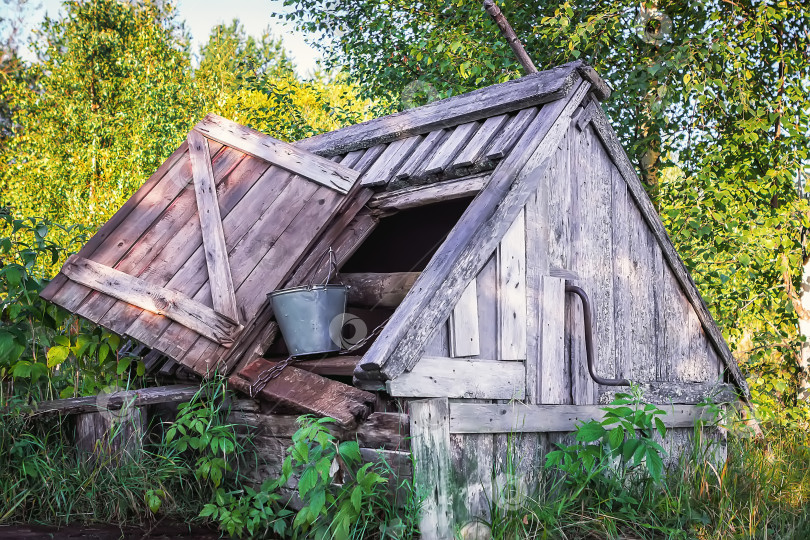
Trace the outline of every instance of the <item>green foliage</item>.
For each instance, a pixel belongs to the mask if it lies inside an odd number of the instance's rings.
[[[387,495],[386,485],[388,481],[372,463],[361,464],[361,457],[358,443],[353,441],[338,442],[326,427],[335,420],[327,418],[317,419],[305,416],[299,418],[300,428],[294,435],[289,455],[284,462],[281,482],[285,483],[294,477],[298,477],[298,493],[304,505],[294,518],[292,526],[295,538],[331,538],[342,539],[355,538],[358,531],[375,532],[391,528],[392,524],[382,520],[375,512],[381,502]]]
[[[559,470],[572,498],[583,498],[632,518],[640,502],[637,493],[642,492],[648,478],[655,485],[661,485],[663,479],[665,450],[653,439],[656,432],[662,439],[667,432],[660,417],[665,412],[654,405],[643,403],[639,389],[635,388],[633,394],[617,394],[611,405],[603,409],[606,413],[602,421],[593,420],[583,423],[577,427],[575,444],[565,445],[547,455],[546,468]]]

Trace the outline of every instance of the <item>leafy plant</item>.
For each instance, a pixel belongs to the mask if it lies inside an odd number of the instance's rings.
[[[655,432],[663,438],[667,432],[659,416],[665,412],[654,405],[643,403],[639,388],[633,388],[633,394],[619,393],[608,407],[602,409],[605,413],[603,421],[592,420],[578,425],[575,444],[565,445],[547,455],[546,468],[558,470],[563,473],[562,480],[570,488],[572,497],[578,497],[590,493],[609,507],[618,507],[632,514],[639,503],[631,488],[631,483],[642,484],[649,479],[658,486],[662,483],[663,477],[665,449],[654,439]]]
[[[295,476],[298,476],[298,493],[304,505],[295,516],[292,527],[297,537],[349,539],[353,529],[357,527],[366,528],[360,521],[375,518],[366,514],[364,510],[371,500],[386,496],[387,479],[380,474],[371,462],[360,466],[361,456],[358,443],[354,441],[338,442],[326,427],[333,419],[304,416],[299,418],[300,428],[293,436],[290,455],[284,460],[282,482],[286,483]]]

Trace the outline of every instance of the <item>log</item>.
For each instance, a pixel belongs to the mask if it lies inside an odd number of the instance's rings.
[[[200,387],[195,385],[170,385],[166,386],[131,390],[93,396],[44,401],[23,410],[33,415],[94,413],[104,409],[120,409],[123,405],[141,407],[154,404],[169,403],[180,403],[190,401],[196,393],[200,392]]]
[[[357,426],[358,422],[367,417],[375,400],[375,395],[356,388],[289,365],[275,378],[270,380],[257,394],[262,398],[295,410],[320,416],[334,418],[341,427],[351,429]],[[267,370],[279,363],[259,358],[252,361],[230,379],[232,385],[242,392],[250,393],[250,386]]]
[[[361,273],[341,274],[337,275],[337,281],[349,287],[347,302],[351,306],[374,308],[394,308],[399,306],[419,276],[420,272],[400,272],[398,273]]]

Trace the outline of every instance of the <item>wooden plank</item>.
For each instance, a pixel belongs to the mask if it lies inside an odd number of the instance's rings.
[[[157,269],[169,272],[179,267],[189,254],[187,244],[201,243],[200,227],[196,218],[197,206],[193,189],[184,189],[168,206],[162,214],[134,243],[124,257],[115,265],[109,265],[123,272],[160,286],[165,285],[166,280],[153,280]],[[123,333],[131,318],[136,317],[139,309],[109,296],[98,293],[92,293],[74,311],[80,316],[95,322],[119,334]],[[245,158],[258,162],[236,150],[224,149],[214,157],[214,173],[218,179],[231,173],[242,164]],[[164,255],[171,252],[170,258]]]
[[[429,339],[427,344],[425,347],[425,356],[446,357],[450,356],[449,339],[449,330],[447,324],[442,324],[437,326],[437,327]]]
[[[69,258],[62,270],[68,278],[81,284],[149,311],[169,318],[198,333],[206,336],[225,346],[229,346],[235,335],[242,328],[236,322],[189,298],[172,290],[153,286],[137,278],[87,259],[74,255]]]
[[[427,105],[313,137],[298,144],[302,149],[329,155],[341,153],[410,136],[428,133],[436,129],[450,127],[561,99],[568,95],[578,77],[575,70],[583,63],[578,61],[549,70],[446,99],[433,102]]]
[[[410,429],[409,418],[407,414],[400,413],[374,412],[357,428],[356,435],[358,443],[363,447],[405,451],[410,449]]]
[[[476,356],[480,354],[479,324],[476,280],[473,279],[462,294],[450,315],[448,322],[450,351],[450,356],[455,358],[469,356]]]
[[[35,415],[62,414],[80,414],[119,409],[123,406],[134,407],[139,407],[156,404],[171,403],[180,403],[189,401],[202,390],[196,385],[172,385],[168,386],[155,387],[123,391],[92,396],[45,401],[23,408],[23,411]]]
[[[451,133],[435,151],[430,158],[424,168],[425,175],[436,174],[443,171],[450,166],[453,160],[459,152],[473,136],[479,127],[478,122],[472,122],[456,126]]]
[[[644,189],[629,158],[622,147],[605,114],[597,104],[591,103],[592,124],[598,135],[637,204],[645,221],[650,227],[663,253],[664,258],[670,266],[706,332],[735,382],[742,389],[744,399],[750,402],[750,393],[745,379],[707,306],[690,275],[668,236],[665,228]]]
[[[279,168],[272,167],[259,177],[247,193],[224,218],[223,223],[226,245],[233,246],[229,251],[229,259],[240,262],[231,265],[232,279],[237,283],[245,264],[250,264],[250,257],[256,257],[262,252],[263,242],[273,242],[283,231],[287,222],[304,203],[301,199],[303,194],[317,189],[315,184],[299,180],[294,180],[291,174]],[[182,328],[176,328],[169,334],[165,334],[171,325],[170,321],[143,312],[126,330],[126,334],[139,341],[151,344],[172,358],[179,359],[192,344],[184,340]],[[165,286],[191,297],[196,301],[205,302],[211,293],[204,289],[207,279],[204,249],[201,242],[179,269],[163,277],[167,280]],[[233,252],[237,246],[247,255],[243,261],[241,254]],[[222,200],[226,200],[224,192]]]
[[[540,349],[539,402],[547,404],[569,404],[571,399],[570,388],[570,367],[564,355],[564,318],[566,297],[565,292],[565,281],[558,278],[544,277],[542,281],[542,297],[540,315],[540,326],[541,330]]]
[[[356,273],[338,274],[334,281],[349,286],[347,302],[349,305],[374,308],[381,307],[397,307],[411,289],[420,272],[398,272],[396,273]]]
[[[387,392],[393,397],[439,397],[477,399],[525,399],[525,367],[520,363],[502,363],[492,360],[474,360],[432,357],[424,357],[413,367],[412,371],[404,373],[386,383]]]
[[[542,183],[530,198],[524,210],[526,217],[526,236],[527,324],[527,357],[526,364],[527,402],[531,404],[540,403],[540,378],[542,343],[541,308],[543,300],[543,278],[549,274],[548,251],[548,200],[545,189],[546,182]]]
[[[455,490],[451,483],[449,418],[450,408],[447,398],[435,399],[409,402],[409,409],[412,453],[414,460],[414,486],[418,497],[422,502],[420,517],[420,529],[421,537],[426,539],[450,539],[454,537],[454,520],[452,508],[452,497]]]
[[[374,395],[351,386],[310,373],[289,365],[275,378],[270,380],[258,393],[261,398],[298,411],[334,418],[341,427],[352,429],[370,413],[370,408],[375,400]],[[263,372],[277,365],[277,363],[262,359],[255,359],[230,380],[239,391],[248,392],[248,387]]]
[[[357,356],[338,356],[320,359],[296,361],[295,366],[306,371],[320,375],[339,376],[352,376],[354,370],[361,357]]]
[[[508,155],[523,133],[533,120],[537,114],[539,109],[536,107],[531,107],[526,109],[519,111],[496,137],[492,141],[489,147],[486,151],[486,158],[492,160],[500,159]]]
[[[456,434],[450,436],[451,444],[452,484],[457,487],[453,501],[453,514],[459,530],[459,538],[482,538],[477,536],[470,536],[468,532],[483,520],[490,518],[490,505],[493,500],[493,471],[494,441],[493,435],[489,434],[480,435],[474,434]],[[492,537],[487,535],[482,537],[488,539]]]
[[[369,206],[384,212],[403,210],[455,199],[474,196],[484,188],[490,177],[490,173],[486,172],[466,177],[429,184],[406,187],[395,191],[383,192],[371,199]]]
[[[450,433],[523,433],[546,432],[569,432],[575,430],[579,422],[600,421],[604,418],[605,412],[599,405],[528,405],[517,402],[506,404],[493,404],[459,403],[455,402],[450,405]],[[695,405],[669,405],[661,407],[666,413],[660,416],[667,428],[693,427],[698,420],[708,421],[712,418],[710,412],[706,408]]]
[[[125,258],[117,265],[117,269],[159,286],[165,286],[197,250],[202,250],[202,233],[199,223],[196,195],[192,188],[183,192],[164,213],[159,220],[132,248]],[[222,216],[226,216],[237,202],[243,197],[258,176],[268,169],[266,162],[245,155],[228,147],[214,158],[213,166]],[[136,307],[107,297],[111,301],[107,304],[100,298],[91,303],[87,302],[76,312],[119,334],[125,334],[128,327],[138,318],[143,311]],[[204,260],[202,260],[199,273],[202,280],[207,276]]]
[[[676,404],[698,404],[710,401],[714,403],[736,403],[739,399],[734,385],[720,383],[716,381],[699,382],[665,381],[655,381],[638,384],[642,391],[644,402],[661,405]],[[600,387],[599,404],[609,404],[614,398],[616,393],[628,393],[628,388]]]
[[[88,259],[101,245],[105,244],[107,239],[130,215],[133,210],[141,203],[166,175],[189,150],[185,140],[136,191],[88,241],[77,254]],[[53,296],[69,281],[64,275],[56,275],[48,284],[39,295],[43,298],[52,302]]]
[[[414,365],[420,356],[426,339],[435,327],[446,320],[455,302],[469,282],[479,271],[537,187],[548,165],[550,156],[554,153],[570,122],[570,116],[588,91],[588,83],[582,83],[572,94],[571,98],[547,105],[518,143],[516,150],[496,168],[487,187],[475,198],[413,286],[420,294],[409,294],[364,357],[358,368],[368,370],[381,370],[389,378],[393,378]]]
[[[359,176],[357,171],[333,162],[305,150],[301,144],[293,145],[283,142],[214,114],[210,113],[193,128],[207,137],[269,162],[343,194],[347,193]]]
[[[497,294],[498,290],[497,279],[497,259],[494,251],[476,277],[478,316],[479,347],[480,351],[479,358],[498,359],[498,317]]]
[[[481,126],[469,142],[458,154],[451,163],[450,168],[455,169],[463,168],[472,166],[480,160],[483,156],[485,148],[500,131],[509,118],[509,116],[505,114],[488,118]]]
[[[421,141],[421,137],[417,136],[403,139],[392,142],[381,155],[361,178],[361,185],[365,187],[383,186],[388,183],[399,166],[413,151]]]
[[[648,381],[656,379],[656,365],[658,332],[656,289],[660,288],[661,274],[661,263],[660,250],[642,221],[639,211],[627,192],[626,185],[622,178],[614,176],[613,214],[614,264],[615,325],[617,369],[620,376],[633,380]]]
[[[421,170],[438,145],[439,145],[446,134],[446,130],[442,129],[438,129],[429,133],[423,138],[407,160],[403,163],[399,169],[394,175],[394,179],[404,179],[416,175],[417,171]]]
[[[239,319],[235,293],[226,246],[211,157],[207,141],[203,135],[193,129],[187,137],[199,217],[211,291],[214,310],[236,321]]]
[[[525,213],[520,211],[500,242],[497,252],[498,293],[498,360],[526,360],[527,352],[527,332],[526,259],[526,238]]]

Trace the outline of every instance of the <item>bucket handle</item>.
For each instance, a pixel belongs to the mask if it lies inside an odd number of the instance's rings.
[[[325,281],[321,286],[327,286],[332,278],[337,275],[337,261],[335,253],[331,246],[319,257],[314,269],[318,269],[326,256],[329,255],[329,269]],[[308,286],[311,290],[314,286],[311,279]],[[313,274],[313,279],[317,273],[317,272]]]

